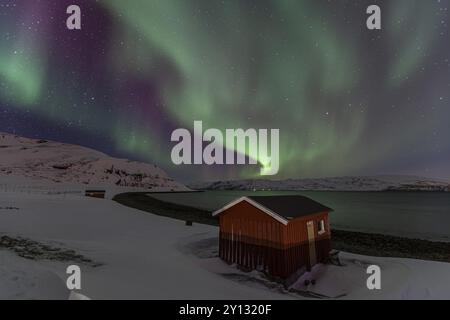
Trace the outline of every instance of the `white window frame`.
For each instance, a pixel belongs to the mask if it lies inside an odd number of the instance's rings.
[[[319,220],[318,227],[318,234],[321,235],[325,234],[327,232],[326,228],[326,224],[324,219],[320,219],[322,220]]]

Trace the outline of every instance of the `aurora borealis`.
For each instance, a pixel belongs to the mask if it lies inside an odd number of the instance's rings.
[[[85,145],[110,154],[156,163],[181,180],[255,177],[260,169],[249,167],[175,167],[170,160],[170,133],[177,128],[192,128],[193,121],[200,120],[209,128],[280,128],[280,174],[275,178],[289,178],[383,174],[410,174],[450,179],[450,94],[450,69],[449,0],[432,1],[414,0],[377,1],[273,0],[70,0],[0,0],[0,131]],[[383,17],[382,31],[369,31],[366,27],[366,7],[371,4],[381,5]],[[66,9],[72,3],[82,8],[82,31],[70,31],[65,27]]]

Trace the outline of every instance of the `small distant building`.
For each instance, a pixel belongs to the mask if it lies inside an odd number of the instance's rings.
[[[104,190],[86,190],[85,192],[85,196],[88,197],[98,198],[101,199],[105,199],[106,193],[106,191]]]
[[[247,270],[260,270],[271,276],[286,280],[294,278],[311,269],[314,265],[328,261],[331,248],[331,237],[329,219],[329,214],[333,210],[311,199],[301,196],[250,196],[238,199],[213,213],[213,216],[218,216],[220,220],[220,245],[219,252],[221,259],[231,264],[235,263]]]

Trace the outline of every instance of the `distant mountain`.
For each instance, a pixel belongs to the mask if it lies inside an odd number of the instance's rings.
[[[31,139],[5,133],[0,133],[0,175],[16,176],[57,183],[79,183],[84,185],[133,187],[160,190],[186,190],[186,187],[170,178],[163,170],[154,165],[122,159],[113,158],[100,152],[84,147],[50,141]]]
[[[190,188],[198,190],[221,190],[270,191],[419,191],[450,192],[450,182],[411,176],[369,176],[367,177],[344,177],[311,179],[296,179],[280,180],[276,181],[272,180],[261,180],[257,179],[253,180],[223,181],[196,183],[189,185]]]

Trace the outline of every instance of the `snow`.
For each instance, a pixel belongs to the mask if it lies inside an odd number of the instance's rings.
[[[34,262],[20,258],[11,253],[0,251],[0,300],[11,299],[19,300],[20,299],[47,299],[56,300],[67,299],[70,293],[61,278],[53,272],[41,266]]]
[[[340,253],[340,259],[343,266],[327,265],[317,265],[310,274],[304,275],[302,279],[294,286],[300,290],[312,289],[318,294],[330,297],[341,297],[341,299],[393,299],[397,300],[406,299],[450,299],[450,264],[408,259],[370,257],[346,253]],[[367,269],[371,264],[381,267],[381,290],[368,290],[365,284],[368,278]],[[318,279],[314,286],[305,287],[304,279]]]
[[[82,272],[82,290],[70,294],[64,287],[67,276],[65,272],[70,262],[24,260],[5,250],[0,250],[0,299],[60,299],[88,297],[92,299],[302,299],[301,295],[285,292],[278,286],[269,283],[255,272],[247,274],[225,264],[216,257],[218,228],[196,224],[188,228],[183,222],[153,215],[122,206],[109,200],[90,199],[74,194],[57,195],[53,194],[15,192],[0,192],[0,208],[15,207],[20,210],[8,211],[0,210],[0,236],[22,237],[50,245],[74,250],[102,266],[80,265]],[[345,266],[318,266],[310,276],[317,277],[315,287],[303,288],[300,280],[295,287],[300,290],[309,290],[323,296],[336,297],[345,294],[341,299],[402,299],[425,298],[450,299],[450,264],[416,260],[366,257],[342,253],[341,260]],[[369,291],[366,287],[366,268],[367,264],[378,264],[382,270],[382,291]]]
[[[5,133],[0,133],[0,174],[30,178],[40,184],[43,180],[57,185],[62,184],[81,185],[93,187],[108,187],[115,186],[143,188],[154,191],[177,191],[188,190],[183,185],[168,177],[166,173],[155,165],[110,157],[100,152],[84,147],[45,140],[29,139]]]
[[[360,192],[367,191],[439,191],[450,192],[450,182],[443,180],[434,179],[412,176],[392,175],[394,176],[373,176],[351,177],[338,177],[330,178],[308,179],[267,180],[260,179],[251,180],[224,181],[195,183],[189,186],[194,189],[209,190],[243,190],[266,191],[356,191]]]

